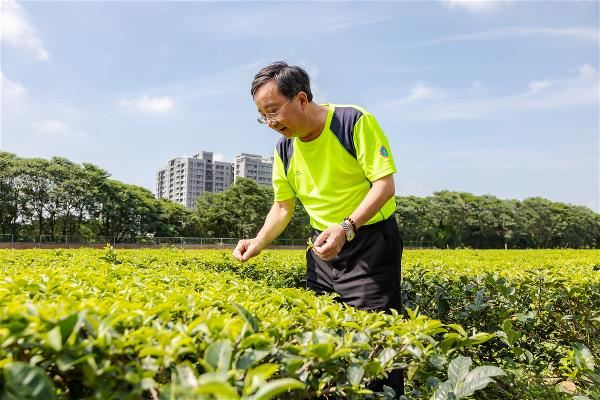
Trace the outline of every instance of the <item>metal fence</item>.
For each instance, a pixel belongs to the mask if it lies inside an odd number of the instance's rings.
[[[0,243],[62,244],[91,244],[131,244],[165,246],[172,245],[233,246],[237,244],[240,238],[222,238],[200,237],[158,237],[140,236],[133,238],[126,238],[120,239],[115,236],[95,236],[73,235],[26,235],[0,234]],[[282,246],[306,246],[306,239],[277,239],[271,244]]]
[[[221,238],[199,237],[158,237],[140,236],[133,238],[120,239],[115,236],[96,236],[74,235],[26,235],[0,234],[0,243],[22,244],[73,245],[82,244],[80,245],[127,244],[145,246],[183,246],[187,245],[206,246],[224,246],[231,247],[237,244],[240,238]],[[277,239],[270,244],[274,246],[299,247],[305,247],[307,243],[307,239]],[[414,249],[425,249],[434,248],[433,243],[430,242],[404,241],[404,247]]]
[[[436,248],[433,243],[434,242],[420,241],[404,241],[403,245],[405,249],[432,249]]]

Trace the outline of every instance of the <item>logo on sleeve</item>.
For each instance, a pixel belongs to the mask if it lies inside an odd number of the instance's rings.
[[[382,145],[379,150],[380,155],[385,158],[388,158],[389,156],[388,150],[387,150],[385,146]]]

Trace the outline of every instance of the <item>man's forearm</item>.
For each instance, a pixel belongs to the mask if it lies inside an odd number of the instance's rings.
[[[358,207],[350,216],[355,223],[357,228],[363,225],[372,218],[395,193],[395,187],[393,177],[393,175],[389,175],[374,182],[372,187]]]
[[[294,198],[283,202],[275,202],[271,208],[266,218],[263,226],[256,236],[256,239],[261,243],[261,247],[264,247],[274,240],[283,232],[293,216],[295,202]]]

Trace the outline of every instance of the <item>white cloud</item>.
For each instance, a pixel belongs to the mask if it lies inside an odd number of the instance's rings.
[[[258,69],[266,64],[267,61],[261,59],[251,63],[236,66],[226,69],[221,69],[209,74],[176,81],[170,81],[165,84],[146,88],[145,93],[169,93],[171,99],[177,99],[177,105],[187,103],[191,100],[197,101],[217,98],[234,97],[242,93],[246,95],[246,87]],[[124,103],[120,106],[131,108]],[[126,103],[129,100],[124,99]]]
[[[598,105],[600,96],[600,87],[597,70],[591,65],[585,63],[574,70],[574,74],[567,78],[550,80],[537,80],[529,83],[527,90],[508,96],[483,98],[478,100],[459,98],[440,99],[430,98],[426,103],[426,107],[421,103],[417,105],[406,101],[410,97],[387,103],[383,106],[401,112],[403,118],[433,120],[456,119],[474,119],[496,114],[500,112],[514,112],[565,108],[570,107]],[[401,115],[397,111],[395,115]]]
[[[588,64],[584,64],[575,69],[576,75],[556,82],[553,86],[555,90],[544,90],[544,93],[538,96],[531,96],[531,92],[521,95],[514,96],[516,103],[515,107],[521,110],[532,109],[549,109],[576,106],[582,106],[598,104],[600,99],[600,87],[597,70],[592,66]]]
[[[476,81],[472,81],[468,90],[468,93],[473,96],[481,95],[481,94],[485,93],[487,89],[483,86],[482,82],[478,80],[474,80]]]
[[[65,119],[70,120],[78,120],[82,118],[82,114],[79,110],[67,103],[60,101],[51,101],[49,108],[51,107],[54,111],[60,115]]]
[[[128,108],[137,111],[151,113],[163,113],[168,112],[174,108],[174,102],[172,98],[168,96],[156,97],[150,97],[145,95],[135,99],[121,99],[119,103],[122,107]]]
[[[37,33],[35,27],[30,23],[28,14],[24,8],[14,0],[2,0],[0,3],[0,16],[1,22],[0,37],[2,41],[14,47],[26,49],[34,51],[37,57],[40,61],[48,61],[49,55]]]
[[[516,38],[528,36],[539,36],[553,38],[565,38],[583,41],[600,42],[600,35],[597,28],[583,27],[557,28],[535,27],[506,27],[498,29],[444,37],[440,38],[424,43],[416,45],[418,47],[435,45],[442,43],[464,41],[490,40],[506,38]]]
[[[2,71],[0,71],[1,91],[4,96],[8,96],[9,98],[20,97],[26,94],[26,90],[20,83],[11,80],[6,77]]]
[[[471,13],[477,14],[488,13],[495,11],[503,5],[507,4],[509,1],[476,0],[442,0],[445,5],[450,8],[462,8],[466,10]]]
[[[390,19],[387,17],[361,18],[358,14],[358,18],[352,17],[342,17],[338,19],[333,19],[328,21],[324,21],[323,30],[328,31],[336,31],[350,29],[360,26],[379,24]]]
[[[537,93],[542,90],[552,86],[554,84],[552,81],[548,80],[544,80],[542,81],[534,81],[530,82],[529,86],[529,90],[528,94],[532,95]]]
[[[46,120],[38,121],[33,123],[33,128],[36,133],[53,136],[65,133],[67,132],[68,128],[66,124],[62,120],[50,119]]]
[[[311,20],[311,28],[302,32],[306,35],[311,35],[348,30],[358,27],[377,24],[387,21],[391,18],[375,8],[367,10],[355,7],[350,3],[343,9],[327,3],[314,3],[310,9],[301,4],[292,2],[272,2],[265,8],[241,11],[234,7],[212,9],[204,6],[202,13],[194,13],[186,18],[183,24],[183,29],[195,31],[206,31],[228,35],[240,36],[277,37],[296,36],[297,32],[289,27]]]
[[[592,65],[588,64],[584,64],[576,68],[577,75],[576,79],[577,81],[594,83],[598,81],[598,72]]]
[[[420,81],[417,81],[411,90],[410,95],[387,104],[388,107],[403,105],[420,101],[446,97],[447,96],[446,92],[440,89],[435,88],[427,86]]]
[[[33,132],[39,135],[54,139],[61,138],[65,139],[86,138],[90,136],[89,132],[83,129],[80,129],[68,124],[61,119],[51,119],[39,120],[32,123]]]

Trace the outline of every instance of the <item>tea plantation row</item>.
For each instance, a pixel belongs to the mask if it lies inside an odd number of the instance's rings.
[[[332,297],[317,297],[304,289],[304,251],[268,251],[246,264],[235,262],[227,251],[187,251],[175,249],[117,251],[81,250],[0,251],[0,369],[0,394],[5,398],[119,398],[206,399],[330,398],[390,398],[390,390],[374,394],[368,387],[395,367],[407,370],[407,397],[445,399],[467,397],[498,399],[576,398],[598,399],[600,381],[594,357],[600,350],[600,251],[407,251],[403,259],[403,287],[407,309],[404,316],[357,311],[336,302]]]

